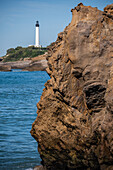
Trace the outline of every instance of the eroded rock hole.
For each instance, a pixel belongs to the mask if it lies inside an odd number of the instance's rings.
[[[106,89],[103,85],[99,84],[92,84],[84,88],[84,90],[86,98],[86,102],[88,109],[97,109],[104,108],[105,106],[105,102],[104,97]]]

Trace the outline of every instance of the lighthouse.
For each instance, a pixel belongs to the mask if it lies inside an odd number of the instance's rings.
[[[35,43],[35,47],[41,47],[41,45],[39,43],[39,21],[36,21],[36,26],[35,24],[36,28],[36,32]]]

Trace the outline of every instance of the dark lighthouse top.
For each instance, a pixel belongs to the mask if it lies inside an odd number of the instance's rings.
[[[39,21],[36,21],[36,27],[39,27]]]

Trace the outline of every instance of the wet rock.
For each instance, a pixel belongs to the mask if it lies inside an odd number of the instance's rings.
[[[36,119],[32,126],[31,135],[35,138],[38,143],[38,150],[42,159],[43,163],[47,170],[80,170],[100,170],[113,169],[113,42],[113,18],[111,17],[112,11],[112,5],[108,6],[103,10],[108,12],[103,12],[95,8],[85,6],[80,4],[72,10],[72,22],[65,28],[63,32],[59,34],[57,40],[48,47],[48,56],[47,54],[48,66],[47,71],[51,79],[47,81],[40,100],[37,105],[38,109]]]

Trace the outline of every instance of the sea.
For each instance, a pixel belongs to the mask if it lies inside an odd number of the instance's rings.
[[[49,78],[48,74],[44,71],[35,71],[33,72],[17,70],[12,70],[12,72],[0,72],[0,170],[32,170],[36,165],[40,165],[41,160],[37,149],[38,145],[34,138],[31,136],[30,131],[33,123],[37,116],[36,112],[37,110],[36,104],[40,99],[41,94],[42,94],[45,82],[49,79]]]

